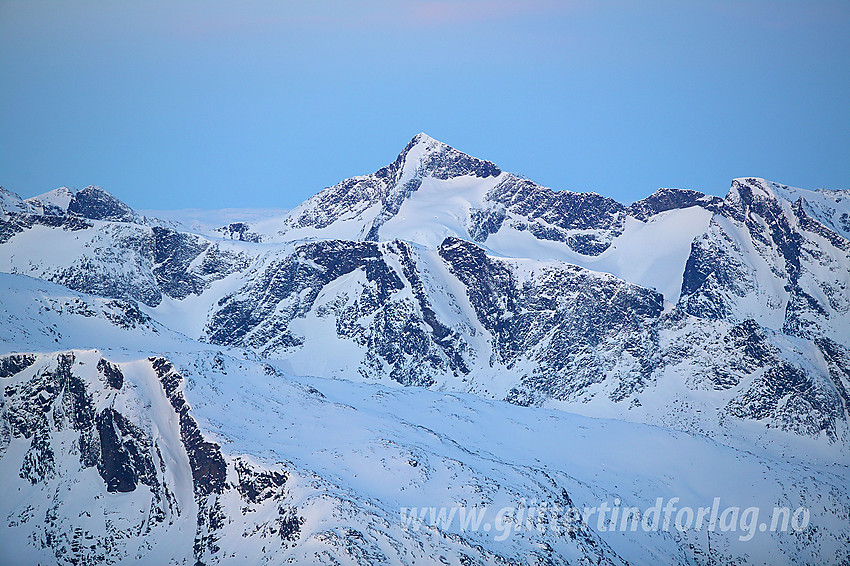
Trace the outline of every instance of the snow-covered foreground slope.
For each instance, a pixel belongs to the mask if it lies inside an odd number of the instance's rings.
[[[850,392],[850,211],[847,191],[804,191],[754,178],[736,179],[726,199],[666,188],[628,206],[596,194],[549,190],[420,134],[384,169],[331,186],[286,214],[144,217],[100,188],[60,189],[28,200],[0,189],[0,482],[9,487],[0,505],[0,562],[19,563],[295,563],[541,563],[847,563],[850,527],[848,489]],[[567,529],[527,528],[518,510],[586,508],[635,506],[648,519],[658,498],[684,511],[708,507],[738,508],[738,529],[608,529],[593,517],[565,522]],[[807,513],[800,529],[761,530],[744,510],[757,506],[765,521],[776,506]],[[430,517],[430,513],[484,513],[477,529]]]
[[[0,506],[4,519],[0,554],[8,565],[39,561],[86,564],[137,561],[141,563],[306,563],[525,562],[527,556],[540,563],[715,563],[744,559],[754,563],[818,563],[825,557],[847,560],[848,469],[846,465],[775,460],[670,430],[487,401],[468,394],[447,394],[315,378],[292,378],[266,365],[212,351],[111,363],[97,351],[13,355],[2,358],[4,396],[0,472],[6,494]],[[608,532],[593,519],[564,530],[529,528],[498,520],[505,509],[619,506],[650,510],[659,497],[682,508],[710,507],[718,497],[723,507],[760,508],[767,523],[774,507],[807,508],[811,518],[802,532],[761,532],[740,522],[730,531],[642,529]],[[455,523],[405,524],[403,508],[481,509],[484,518],[479,529]]]

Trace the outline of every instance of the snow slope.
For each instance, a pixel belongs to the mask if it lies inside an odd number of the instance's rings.
[[[841,510],[850,505],[847,466],[771,459],[666,429],[487,401],[469,394],[447,394],[314,378],[295,378],[258,363],[213,351],[175,355],[176,368],[158,358],[140,359],[109,366],[97,351],[76,350],[59,354],[39,354],[28,368],[4,379],[6,420],[11,426],[0,461],[0,476],[14,496],[3,499],[0,509],[11,521],[1,530],[3,563],[25,564],[37,557],[43,561],[102,563],[119,559],[146,564],[195,562],[233,564],[257,561],[343,563],[483,562],[522,561],[529,556],[556,564],[585,560],[610,564],[741,560],[782,565],[844,555],[847,550],[847,522]],[[807,506],[813,517],[803,540],[791,533],[756,532],[746,541],[744,532],[713,532],[710,544],[703,531],[605,531],[592,522],[568,535],[549,530],[518,530],[504,537],[484,529],[463,529],[460,524],[405,526],[399,509],[422,506],[480,508],[491,525],[502,507],[553,505],[596,506],[603,503],[648,509],[660,498],[679,497],[679,506],[706,507],[718,496],[725,505],[771,509],[776,505]],[[175,396],[190,409],[186,415],[203,433],[205,450],[222,461],[221,476],[199,474],[192,437],[176,427]],[[27,435],[20,419],[29,406],[21,395],[29,390],[50,403],[53,415]],[[118,454],[128,453],[125,467],[109,468],[109,429],[99,425],[108,417],[121,433]],[[99,449],[92,464],[82,466],[78,440],[89,436]],[[67,376],[57,392],[49,380],[62,375],[63,362]],[[120,385],[103,383],[117,371],[122,375]]]

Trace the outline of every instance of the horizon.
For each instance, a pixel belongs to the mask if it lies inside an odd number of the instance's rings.
[[[806,190],[849,188],[850,120],[850,69],[849,4],[830,0],[812,4],[717,1],[698,5],[661,1],[637,7],[622,1],[560,3],[542,0],[517,5],[499,0],[466,0],[453,3],[424,0],[401,4],[373,0],[354,6],[334,1],[305,5],[258,0],[241,6],[225,2],[153,2],[135,5],[90,1],[76,3],[11,1],[0,4],[0,70],[9,86],[0,95],[0,184],[27,199],[60,187],[99,186],[138,209],[292,208],[323,189],[353,176],[368,174],[389,163],[414,132],[423,131],[448,145],[555,190],[594,192],[628,204],[662,188],[683,188],[724,197],[732,179],[753,175]]]
[[[138,213],[149,215],[157,213],[178,213],[197,214],[197,218],[192,219],[199,221],[208,213],[244,213],[257,219],[286,214],[313,196],[346,180],[361,176],[373,174],[378,170],[369,173],[352,175],[334,184],[320,189],[292,207],[255,207],[225,206],[217,208],[205,208],[194,206],[179,208],[138,208],[124,200],[118,199]],[[649,193],[629,201],[619,200],[609,195],[594,191],[573,191],[569,189],[558,189],[541,185],[553,191],[594,194],[613,199],[626,206],[649,197],[661,190],[695,190],[682,187],[659,187]],[[850,191],[850,189],[832,189],[820,187],[816,188],[794,187],[781,182],[755,175],[735,177],[729,181],[730,189],[733,181],[754,178],[800,190],[813,191]],[[35,195],[28,196],[18,195],[25,199],[36,198],[61,189],[66,189],[74,193],[89,187],[94,187],[102,190],[117,198],[108,188],[95,184],[89,184],[79,188],[63,185]],[[457,150],[450,144],[432,137],[428,133],[423,131],[412,136],[408,144],[421,135]],[[712,195],[726,198],[729,189],[722,193],[714,193],[699,191],[707,195]],[[483,161],[490,161],[485,158],[478,157],[459,150],[465,154]],[[401,156],[402,151],[392,160],[387,162],[385,166],[391,164],[397,158]],[[503,170],[508,173],[517,173]],[[499,163],[493,163],[498,167]]]

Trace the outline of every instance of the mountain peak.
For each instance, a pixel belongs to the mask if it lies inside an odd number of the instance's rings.
[[[401,158],[403,164],[411,164],[414,168],[418,168],[423,157],[430,154],[448,151],[457,151],[449,145],[433,138],[422,131],[411,138],[411,139],[400,153],[396,161]]]
[[[67,208],[68,212],[77,214],[77,215],[96,220],[104,220],[133,222],[137,217],[130,207],[99,186],[90,185],[79,191],[74,195]]]
[[[770,183],[763,178],[755,177],[734,178],[731,187],[726,199],[739,200],[742,198],[750,199],[757,198],[761,199],[774,200],[776,197],[773,187],[774,183]]]
[[[0,186],[0,215],[1,215],[7,212],[29,212],[29,205],[16,193]]]
[[[30,203],[47,207],[56,207],[62,211],[66,211],[76,191],[65,186],[63,186],[25,200]]]
[[[40,214],[55,215],[62,215],[69,214],[91,219],[98,220],[133,222],[137,221],[138,217],[130,207],[104,189],[94,185],[90,185],[80,190],[73,189],[64,186],[25,200]]]
[[[473,157],[433,138],[424,132],[420,132],[413,137],[391,165],[383,168],[375,174],[379,177],[394,177],[396,183],[402,183],[413,178],[422,177],[431,177],[442,180],[467,175],[471,175],[482,178],[499,175],[501,171],[496,165],[491,162]]]
[[[433,138],[424,132],[420,132],[411,139],[411,143],[415,144],[418,143],[424,143],[428,144],[429,143],[434,142],[438,144],[447,145],[440,141]]]

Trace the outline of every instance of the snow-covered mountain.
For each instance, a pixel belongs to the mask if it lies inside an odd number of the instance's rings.
[[[387,168],[328,187],[290,212],[232,218],[219,229],[139,214],[101,188],[59,189],[27,200],[0,188],[0,361],[0,473],[11,494],[0,505],[2,556],[11,563],[102,564],[134,560],[183,563],[505,563],[532,557],[538,563],[839,563],[850,560],[850,430],[850,191],[807,191],[752,178],[736,179],[725,199],[687,190],[663,189],[628,206],[597,194],[550,190],[419,133]],[[735,534],[692,531],[610,533],[585,525],[570,534],[523,532],[497,542],[491,533],[445,528],[406,529],[397,515],[401,506],[524,506],[529,500],[587,505],[612,497],[647,508],[659,497],[679,497],[697,507],[719,496],[742,507],[807,506],[813,518],[803,533],[761,533],[742,543]]]

